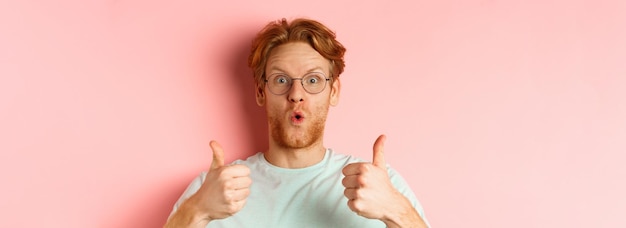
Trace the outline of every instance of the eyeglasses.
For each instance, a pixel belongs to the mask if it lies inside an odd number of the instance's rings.
[[[326,78],[324,74],[317,72],[313,72],[315,73],[310,73],[301,78],[292,78],[283,74],[274,74],[269,76],[265,81],[269,89],[269,91],[275,95],[282,95],[287,93],[291,89],[294,80],[300,80],[303,87],[305,91],[311,94],[316,94],[321,92],[324,90],[327,83],[330,79]]]

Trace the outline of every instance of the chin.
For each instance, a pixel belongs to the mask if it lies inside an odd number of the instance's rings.
[[[293,149],[300,149],[310,147],[321,140],[324,130],[325,118],[311,119],[309,120],[315,120],[306,125],[300,125],[296,127],[288,123],[282,122],[279,120],[270,118],[269,124],[270,126],[270,135],[277,145],[284,148]]]
[[[294,131],[293,129],[288,130],[283,128],[274,128],[271,135],[273,140],[280,146],[285,148],[292,149],[300,149],[310,147],[316,143],[322,137],[322,132],[318,131],[313,131],[309,130],[303,131],[300,129]]]
[[[276,137],[274,139],[280,146],[291,149],[299,149],[309,147],[314,144],[315,140],[314,140],[310,137],[305,137],[307,136],[301,137],[288,137],[290,136],[283,134],[279,134],[282,136]]]

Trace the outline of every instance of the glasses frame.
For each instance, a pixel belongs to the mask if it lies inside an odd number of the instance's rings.
[[[331,79],[330,78],[326,78],[326,75],[322,74],[323,75],[325,80],[324,82],[324,86],[319,92],[313,93],[307,90],[307,89],[304,85],[304,80],[303,80],[306,76],[299,78],[292,78],[288,76],[287,76],[291,81],[289,84],[289,88],[284,91],[286,92],[280,93],[281,94],[276,93],[269,88],[269,81],[267,78],[267,76],[264,80],[265,84],[270,92],[271,93],[278,96],[281,95],[287,94],[292,88],[295,80],[300,80],[302,86],[305,91],[310,94],[318,94],[324,91],[328,83]],[[269,75],[271,76],[275,75],[273,74],[274,75]]]

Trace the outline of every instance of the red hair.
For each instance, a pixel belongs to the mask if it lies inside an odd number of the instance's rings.
[[[268,57],[273,49],[283,44],[295,42],[306,42],[322,56],[330,61],[331,65],[330,67],[331,79],[338,77],[343,72],[345,65],[343,57],[346,50],[341,43],[337,42],[335,33],[321,23],[314,20],[299,18],[289,22],[284,18],[277,21],[271,22],[257,34],[252,43],[252,48],[248,60],[248,65],[253,71],[257,87],[264,87],[265,79],[265,70]]]

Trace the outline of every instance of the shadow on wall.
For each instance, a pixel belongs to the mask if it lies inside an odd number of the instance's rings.
[[[245,118],[242,118],[246,127],[243,130],[248,133],[247,138],[248,140],[244,147],[245,154],[241,158],[245,158],[258,152],[265,151],[268,147],[268,134],[267,117],[265,112],[265,108],[257,105],[255,96],[256,86],[255,80],[252,71],[248,66],[247,62],[251,49],[251,41],[260,29],[255,26],[251,29],[242,30],[243,34],[238,34],[236,45],[232,50],[233,55],[228,58],[230,62],[225,64],[231,68],[230,82],[234,84],[233,88],[239,89],[238,93],[241,106],[241,112]]]
[[[228,32],[222,33],[229,41],[225,47],[205,47],[201,59],[218,59],[219,62],[207,63],[204,67],[222,67],[226,69],[216,69],[220,72],[228,72],[224,76],[224,82],[231,85],[227,86],[236,90],[231,95],[238,99],[240,105],[235,107],[233,115],[243,115],[242,122],[241,137],[243,152],[235,159],[243,159],[260,151],[266,150],[268,146],[267,118],[263,107],[257,106],[255,98],[255,84],[252,72],[247,65],[247,59],[250,52],[251,41],[259,30],[258,24],[246,24],[237,26]],[[147,187],[143,190],[152,194],[137,192],[138,197],[132,200],[133,205],[124,205],[121,207],[133,207],[129,211],[133,212],[122,218],[113,219],[113,224],[108,223],[105,227],[123,227],[144,228],[163,227],[171,211],[174,202],[178,199],[189,183],[190,179],[175,177],[162,179],[167,180],[177,179],[175,183],[170,182],[166,183],[160,182]],[[224,56],[224,58],[205,58],[208,56]],[[205,77],[214,77],[214,75],[205,75]],[[159,194],[154,194],[155,190]]]

